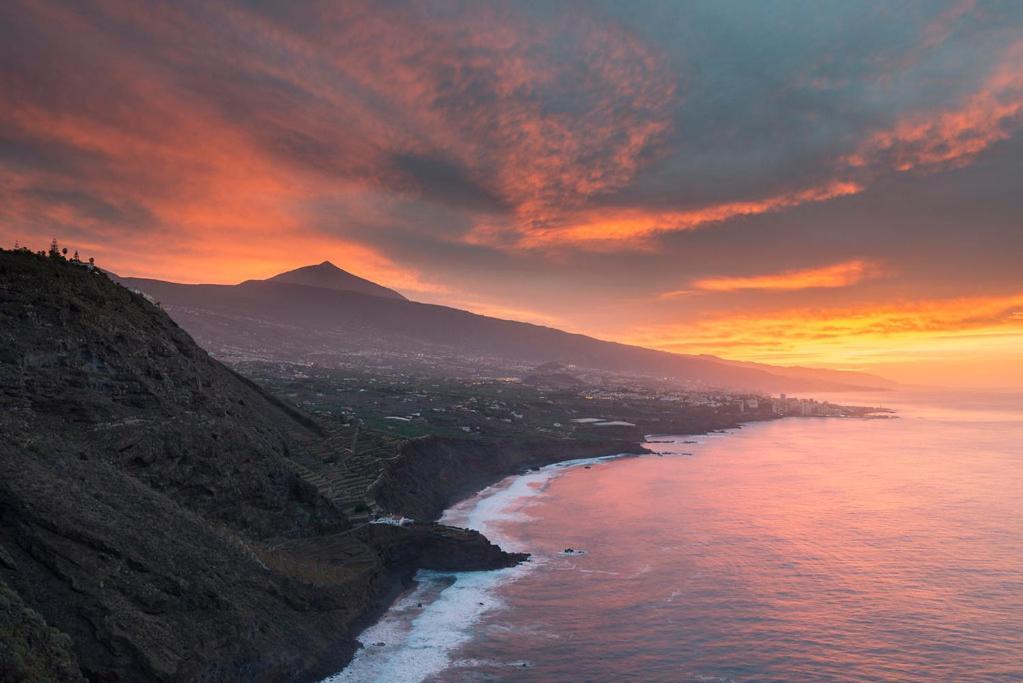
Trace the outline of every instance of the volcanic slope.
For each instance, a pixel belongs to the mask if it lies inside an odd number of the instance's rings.
[[[282,402],[211,358],[155,304],[88,267],[23,251],[0,251],[0,672],[0,680],[313,680],[342,666],[355,648],[354,629],[417,567],[457,570],[506,566],[522,558],[504,553],[478,534],[427,523],[408,528],[365,523],[373,501],[359,498],[367,483],[354,474],[364,459],[397,452],[398,444],[381,443],[372,457],[351,453],[338,443],[340,426],[322,422]],[[323,467],[337,475],[328,482]]]

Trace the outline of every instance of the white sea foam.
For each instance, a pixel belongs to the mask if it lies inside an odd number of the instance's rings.
[[[361,683],[371,681],[402,683],[419,683],[451,666],[451,652],[470,639],[472,627],[487,612],[501,606],[492,589],[499,583],[524,570],[522,566],[490,572],[471,572],[452,574],[421,571],[417,577],[418,586],[389,611],[378,623],[363,632],[360,639],[366,647],[359,651],[349,666],[339,673],[327,679],[325,683]],[[437,582],[445,582],[454,577],[453,582],[436,593]],[[410,614],[409,606],[421,603],[425,606],[415,614]],[[422,602],[432,596],[432,602]]]
[[[520,542],[502,533],[499,525],[504,522],[529,520],[527,510],[529,499],[544,493],[551,480],[567,469],[596,464],[623,457],[621,454],[596,457],[575,459],[558,462],[524,474],[507,478],[447,510],[441,518],[441,523],[478,530],[508,551],[528,552],[529,548],[523,547]]]
[[[399,599],[378,622],[364,631],[358,639],[366,646],[358,651],[349,666],[322,683],[362,683],[369,682],[418,683],[455,665],[451,653],[471,639],[474,626],[489,611],[501,608],[502,604],[495,590],[501,583],[515,579],[545,563],[547,558],[533,557],[531,561],[511,568],[493,571],[449,573],[422,571],[418,572],[416,587]],[[503,535],[500,530],[501,522],[528,520],[526,510],[529,499],[542,494],[551,480],[567,469],[604,462],[622,456],[603,456],[563,461],[520,476],[510,477],[453,507],[444,514],[440,522],[479,530],[507,550],[529,551],[514,539]],[[504,663],[521,667],[522,661]]]

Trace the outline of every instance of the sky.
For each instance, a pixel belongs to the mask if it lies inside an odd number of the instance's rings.
[[[1023,8],[1018,1],[801,1],[455,2],[83,1],[63,2],[7,0],[0,5],[0,243],[44,247],[53,236],[116,273],[184,282],[232,283],[326,260],[418,299],[673,351],[771,363],[867,370],[909,383],[1023,387]]]

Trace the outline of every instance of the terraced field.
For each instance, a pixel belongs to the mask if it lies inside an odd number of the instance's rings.
[[[356,526],[368,521],[374,511],[374,503],[367,495],[370,488],[382,472],[386,462],[397,457],[401,439],[378,433],[362,430],[357,426],[342,423],[332,422],[325,425],[326,437],[320,440],[296,437],[305,447],[305,452],[292,458],[301,476],[342,509]]]

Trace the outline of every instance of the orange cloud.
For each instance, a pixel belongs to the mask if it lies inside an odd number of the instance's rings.
[[[565,211],[541,224],[536,223],[499,226],[489,223],[480,224],[466,239],[471,242],[523,249],[537,249],[563,245],[592,249],[646,248],[649,239],[659,234],[698,229],[737,218],[781,211],[799,206],[857,194],[865,191],[877,176],[887,171],[934,170],[968,164],[994,143],[1010,138],[1010,128],[1023,112],[1023,40],[1011,46],[981,87],[958,106],[937,111],[916,112],[897,122],[891,128],[871,134],[854,153],[839,160],[835,178],[813,186],[760,199],[721,203],[685,211],[651,211],[642,209]],[[965,2],[927,28],[925,39],[928,45],[940,43],[946,35],[950,25],[970,8]]]
[[[138,271],[140,257],[126,261],[117,247],[152,245],[183,260],[193,253],[220,254],[222,264],[236,261],[239,243],[266,262],[289,266],[277,244],[333,243],[342,251],[355,249],[348,227],[393,225],[393,207],[412,201],[438,202],[443,193],[428,186],[440,174],[455,186],[451,194],[494,204],[471,212],[511,214],[519,224],[541,225],[593,196],[628,184],[670,124],[675,82],[662,57],[621,26],[584,13],[565,13],[548,23],[530,19],[527,13],[475,4],[439,19],[417,9],[366,2],[306,5],[291,18],[233,5],[205,4],[201,21],[189,9],[172,5],[144,13],[130,3],[108,0],[87,12],[43,0],[22,6],[12,15],[24,34],[76,35],[76,40],[40,46],[62,69],[43,72],[43,82],[26,70],[0,82],[0,127],[5,137],[61,163],[4,169],[0,186],[0,237],[26,239],[34,234],[55,234],[89,243],[112,269]],[[229,280],[236,266],[219,265],[203,275],[212,280]],[[144,36],[145,49],[123,43],[127,34]],[[380,269],[396,285],[393,265]],[[408,158],[426,166],[418,175]]]
[[[416,178],[406,178],[388,166],[394,155],[440,157],[463,169],[469,180],[510,209],[517,225],[541,225],[596,194],[612,191],[628,183],[670,125],[670,108],[675,96],[674,80],[662,57],[625,29],[583,13],[552,18],[550,22],[530,21],[522,14],[477,3],[439,21],[431,21],[421,12],[369,2],[353,2],[340,6],[316,5],[316,30],[292,30],[289,26],[237,8],[229,16],[239,29],[277,47],[286,59],[253,66],[330,102],[333,126],[340,113],[369,144],[356,155],[361,174],[401,194],[432,202],[436,197]],[[571,45],[573,60],[558,59],[552,45]],[[569,106],[549,107],[553,100],[564,100]]]
[[[834,181],[821,185],[760,199],[719,204],[686,211],[654,212],[643,209],[594,211],[566,218],[564,226],[529,230],[522,235],[516,245],[525,248],[535,248],[566,243],[595,249],[626,246],[641,246],[642,240],[664,233],[696,229],[735,218],[779,211],[808,203],[824,201],[861,192],[864,187],[852,181]]]
[[[859,260],[853,260],[822,267],[788,271],[768,275],[744,277],[721,277],[700,279],[693,282],[692,287],[698,290],[717,292],[729,292],[741,290],[766,290],[787,291],[814,288],[833,288],[850,286],[866,278],[875,277],[880,274],[880,268],[875,264]]]
[[[1008,133],[1022,103],[1019,44],[967,102],[939,112],[920,112],[872,136],[830,174],[806,187],[680,210],[593,206],[595,199],[628,186],[652,160],[672,127],[679,99],[671,66],[665,57],[621,26],[588,11],[554,12],[539,22],[529,12],[474,3],[439,18],[418,8],[368,2],[306,3],[297,12],[263,13],[239,4],[204,3],[201,12],[172,4],[141,10],[130,2],[103,0],[88,10],[39,0],[10,11],[16,32],[39,39],[39,56],[17,60],[27,68],[0,81],[0,135],[46,162],[0,167],[0,240],[44,241],[55,234],[121,273],[180,280],[232,282],[328,258],[401,291],[446,294],[446,287],[365,243],[368,231],[391,229],[402,215],[404,228],[415,231],[423,206],[443,204],[424,173],[394,159],[439,160],[462,194],[481,198],[441,238],[517,250],[651,248],[655,237],[858,194],[882,171],[966,163]],[[705,280],[703,288],[833,286],[856,273],[806,271],[733,282]],[[962,12],[955,10],[927,31],[938,42]],[[27,69],[38,61],[58,68]]]
[[[1003,60],[980,88],[959,107],[943,111],[914,113],[899,121],[892,128],[872,134],[846,162],[850,167],[889,166],[899,171],[918,170],[928,171],[968,164],[991,145],[1010,137],[1010,127],[1023,111],[1023,41],[1018,41],[1009,48]]]

